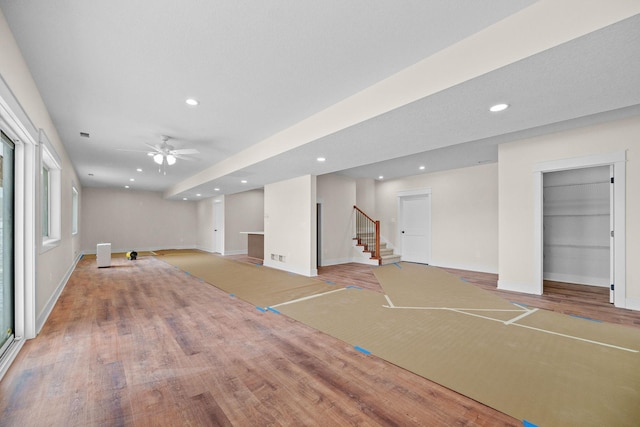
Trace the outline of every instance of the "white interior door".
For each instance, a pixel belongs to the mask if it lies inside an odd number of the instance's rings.
[[[404,261],[429,264],[431,260],[431,232],[430,234],[431,213],[430,194],[419,194],[417,195],[401,196],[399,200],[399,215],[400,221],[399,225],[401,246],[402,260]]]
[[[221,203],[214,203],[213,214],[214,218],[213,222],[214,226],[214,235],[213,239],[214,245],[214,252],[223,254],[224,250],[223,240],[224,236],[223,227],[224,227],[223,204]]]

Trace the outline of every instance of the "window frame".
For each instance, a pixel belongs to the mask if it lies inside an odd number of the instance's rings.
[[[79,231],[79,194],[78,190],[75,185],[72,185],[72,202],[71,229],[71,233],[73,236],[78,235]]]
[[[40,171],[41,175],[40,184],[40,195],[39,199],[41,203],[40,211],[41,219],[40,223],[41,253],[52,249],[60,245],[61,239],[61,163],[58,155],[43,129],[40,129]],[[44,198],[44,172],[45,168],[48,172],[48,192],[46,202]],[[42,229],[43,225],[43,218],[46,210],[48,219],[48,229],[46,235]]]

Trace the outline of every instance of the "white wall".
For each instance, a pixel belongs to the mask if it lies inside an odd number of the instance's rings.
[[[316,257],[316,177],[309,175],[304,176],[267,185],[264,190],[264,226],[265,256],[264,265],[275,268],[308,276],[317,276]],[[270,260],[270,254],[282,255],[286,258],[284,262]]]
[[[197,203],[192,201],[175,201],[163,199],[162,193],[121,189],[111,189],[84,187],[81,200],[81,230],[83,251],[87,253],[95,253],[97,244],[103,242],[111,243],[113,252],[167,249],[195,248],[197,243]]]
[[[71,186],[80,182],[60,139],[42,98],[1,11],[0,12],[0,70],[0,74],[36,128],[40,128],[44,130],[60,158],[61,164],[61,239],[54,248],[45,252],[41,252],[39,242],[36,249],[35,310],[39,328],[53,306],[58,295],[71,272],[80,253],[80,235],[72,235],[71,229],[72,205]],[[38,216],[41,209],[39,200],[35,199],[35,211]],[[36,165],[37,173],[36,181],[38,186],[40,166]],[[82,190],[76,185],[81,200],[83,197]]]
[[[500,218],[499,241],[499,286],[508,289],[517,289],[534,293],[539,285],[535,283],[534,246],[534,185],[533,172],[535,163],[592,155],[601,155],[626,150],[627,155],[626,170],[626,308],[640,309],[640,265],[637,261],[640,257],[640,157],[640,117],[606,123],[505,144],[499,146],[499,181],[500,191],[499,212]]]
[[[264,231],[264,191],[260,189],[248,191],[224,196],[224,214],[225,218],[224,231],[224,255],[237,254],[246,254],[248,249],[248,242],[247,235],[239,233],[250,231]]]
[[[336,174],[328,174],[317,177],[317,202],[321,204],[321,217],[319,221],[321,225],[321,244],[320,265],[324,266],[350,262],[354,260],[356,255],[353,244],[354,205],[356,201],[356,181],[352,178]]]
[[[356,201],[355,205],[369,216],[373,218],[376,218],[375,205],[375,180],[367,178],[356,179]]]
[[[397,227],[398,203],[397,194],[401,191],[420,189],[431,189],[432,223],[432,265],[476,271],[496,273],[498,268],[498,168],[496,164],[483,165],[440,172],[417,175],[401,179],[376,182],[376,219],[381,220],[381,234],[383,241],[387,241],[392,247],[398,247],[399,231]]]

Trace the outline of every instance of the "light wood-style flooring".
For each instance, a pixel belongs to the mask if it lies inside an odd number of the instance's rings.
[[[93,259],[82,259],[37,339],[28,341],[0,385],[0,426],[265,426],[269,425],[308,426],[412,426],[517,426],[523,423],[376,357],[360,353],[347,344],[282,315],[262,311],[155,258],[143,256],[136,261],[114,259],[112,268],[98,269]],[[548,284],[545,295],[537,297],[506,293],[508,298],[534,306],[640,327],[640,313],[611,308],[600,295],[567,286]],[[320,268],[319,279],[381,291],[370,266],[350,264]],[[449,270],[467,280],[495,293],[495,275]],[[245,256],[236,256],[239,261],[256,262]]]

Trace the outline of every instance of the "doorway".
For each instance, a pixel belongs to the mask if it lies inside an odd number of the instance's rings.
[[[402,192],[398,194],[398,225],[400,249],[401,257],[402,261],[413,262],[427,264],[431,262],[431,190],[415,190],[417,191]]]
[[[317,202],[316,207],[316,269],[322,265],[321,263],[322,245],[321,246],[322,238],[322,218],[321,214],[322,214],[321,204]]]
[[[611,173],[610,184],[610,228],[609,232],[610,240],[610,249],[609,274],[611,279],[609,284],[611,301],[617,307],[625,308],[627,303],[626,298],[626,202],[625,198],[626,190],[626,151],[616,152],[564,159],[537,163],[534,168],[534,279],[536,286],[535,294],[543,294],[544,281],[544,190],[543,175],[548,173],[603,166],[610,168]]]
[[[224,205],[222,201],[218,200],[214,200],[213,209],[213,234],[214,232],[213,241],[213,253],[219,253],[224,255]]]
[[[612,282],[612,245],[610,233],[612,229],[612,200],[611,165],[591,167],[543,173],[543,279],[553,281],[609,288]]]
[[[15,336],[15,291],[14,266],[14,145],[5,134],[1,132],[0,155],[0,358],[11,345]]]

